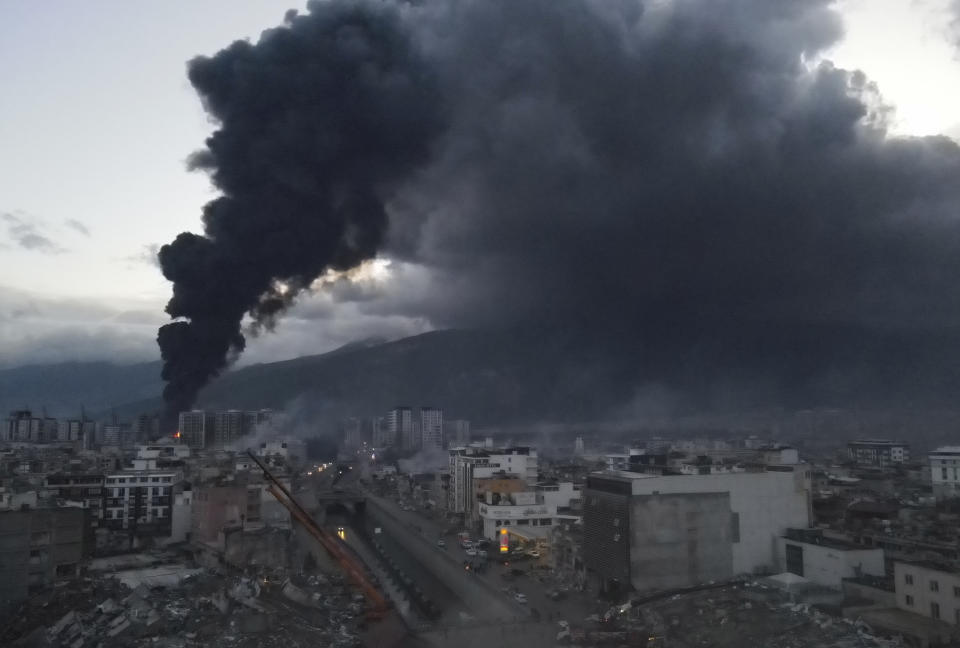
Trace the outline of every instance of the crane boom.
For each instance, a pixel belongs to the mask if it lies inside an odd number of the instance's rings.
[[[312,535],[341,566],[354,584],[362,590],[372,608],[370,615],[376,618],[382,617],[389,607],[387,601],[382,594],[370,581],[359,562],[342,547],[339,539],[319,526],[288,490],[249,449],[246,454],[255,462],[269,482],[268,490],[291,514]]]

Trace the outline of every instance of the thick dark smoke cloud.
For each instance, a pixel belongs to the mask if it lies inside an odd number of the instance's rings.
[[[841,22],[827,1],[676,0],[661,2],[514,2],[493,0],[436,8],[425,32],[442,70],[454,117],[433,165],[393,203],[392,253],[429,268],[436,279],[410,312],[428,313],[437,325],[522,324],[566,331],[659,379],[658,372],[683,372],[699,381],[709,363],[721,369],[705,380],[731,378],[742,369],[762,382],[787,376],[785,386],[816,373],[841,373],[843,363],[874,363],[877,371],[901,371],[911,360],[877,351],[888,347],[907,356],[899,341],[924,339],[928,331],[960,325],[960,220],[960,148],[949,138],[891,137],[885,129],[891,111],[864,72],[835,69],[820,55],[843,35]]]
[[[825,2],[680,1],[641,4],[634,2],[473,2],[438,18],[447,39],[436,47],[445,64],[456,117],[427,183],[415,184],[396,208],[412,239],[395,241],[398,252],[434,268],[458,289],[432,305],[441,321],[460,323],[488,317],[570,321],[628,323],[659,335],[690,325],[706,329],[748,321],[821,322],[894,325],[958,322],[960,303],[953,288],[959,271],[957,209],[960,149],[946,138],[890,138],[884,130],[885,106],[865,75],[807,63],[842,35],[838,20]]]
[[[197,377],[187,394],[219,370],[228,351],[243,348],[237,321],[245,310],[264,320],[286,301],[271,289],[273,277],[294,277],[296,289],[329,265],[344,268],[374,253],[386,218],[378,208],[365,253],[340,256],[341,237],[304,227],[303,212],[302,195],[330,195],[325,179],[316,190],[309,180],[334,176],[336,185],[368,187],[369,159],[396,191],[388,196],[389,236],[383,253],[414,267],[426,278],[421,289],[364,300],[363,309],[428,317],[436,326],[516,326],[563,330],[635,366],[684,367],[694,375],[708,361],[728,369],[803,375],[823,370],[865,336],[915,337],[960,326],[960,202],[960,148],[950,139],[894,137],[885,131],[890,109],[864,72],[835,69],[821,54],[842,37],[842,24],[827,0],[469,0],[452,3],[437,0],[390,9],[389,1],[361,10],[348,1],[312,5],[312,13],[256,46],[236,44],[210,61],[194,62],[190,77],[224,126],[199,160],[227,196],[209,205],[205,217],[209,240],[185,235],[172,248],[190,253],[163,260],[167,275],[176,282],[171,315],[191,317],[191,324],[175,324],[166,348],[209,349],[209,371],[169,373]],[[337,110],[354,95],[326,80],[356,66],[332,66],[312,51],[341,52],[324,41],[340,16],[377,15],[365,43],[409,79],[399,97],[376,84],[364,95],[378,115],[341,130],[326,127],[334,108],[315,114],[303,85],[334,89]],[[275,61],[270,40],[298,42]],[[444,126],[438,134],[432,105],[444,105]],[[306,45],[294,35],[313,29],[322,36]],[[313,242],[288,256],[286,246],[303,239]],[[287,64],[299,73],[295,84],[286,76]],[[903,358],[879,358],[894,368]]]
[[[346,270],[375,255],[388,226],[383,199],[424,160],[440,121],[439,98],[433,80],[396,8],[384,3],[313,2],[307,15],[288,12],[285,26],[264,33],[256,44],[238,41],[211,58],[200,57],[189,63],[189,78],[218,127],[203,149],[192,157],[192,167],[206,171],[222,195],[204,207],[204,234],[183,233],[158,252],[164,276],[173,282],[173,295],[165,310],[175,321],[160,328],[158,340],[164,362],[165,396],[170,416],[192,404],[199,389],[244,349],[243,316],[250,315],[253,330],[268,326],[311,281],[329,269]]]

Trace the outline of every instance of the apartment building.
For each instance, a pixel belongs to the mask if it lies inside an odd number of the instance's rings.
[[[934,619],[946,622],[952,625],[960,625],[960,572],[948,565],[929,561],[905,562],[897,561],[894,566],[896,603],[898,608]]]

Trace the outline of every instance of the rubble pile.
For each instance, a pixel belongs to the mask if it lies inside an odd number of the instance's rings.
[[[795,604],[784,600],[782,594],[756,583],[739,586],[705,589],[635,606],[629,604],[609,610],[605,615],[593,614],[582,624],[571,625],[562,620],[557,638],[559,644],[578,646],[618,645],[643,640],[643,644],[652,648],[690,648],[708,646],[716,648],[741,648],[745,646],[762,646],[766,648],[896,648],[904,645],[900,639],[875,636],[865,623],[828,615],[807,604]]]
[[[352,592],[341,574],[288,575],[283,569],[265,569],[230,572],[205,569],[192,574],[176,586],[152,586],[142,583],[133,588],[109,575],[76,579],[26,602],[0,636],[0,645],[28,648],[191,648],[195,647],[230,648],[306,648],[320,645],[341,648],[353,648],[360,645],[359,633],[365,629],[364,598]]]
[[[762,646],[769,648],[890,648],[901,644],[872,636],[867,629],[849,620],[829,616],[805,604],[793,604],[782,600],[780,593],[767,591],[763,585],[748,585],[743,588],[727,588],[705,591],[673,598],[653,606],[653,610],[665,621],[666,633],[672,646]]]

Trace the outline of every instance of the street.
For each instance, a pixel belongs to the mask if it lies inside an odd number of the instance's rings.
[[[572,623],[582,621],[587,615],[605,610],[608,606],[581,592],[570,591],[564,600],[554,601],[546,593],[555,586],[549,582],[550,570],[530,569],[531,563],[527,561],[505,567],[496,558],[493,545],[487,568],[483,573],[473,572],[474,577],[484,581],[493,596],[500,596],[507,600],[516,612],[518,617],[527,617],[534,609],[539,613],[541,622],[568,621]],[[438,559],[450,561],[460,565],[469,558],[458,544],[455,529],[447,533],[447,522],[440,520],[431,519],[415,511],[402,510],[395,500],[374,495],[366,491],[366,497],[376,501],[433,547]],[[529,601],[525,604],[517,603],[512,594],[505,592],[507,588],[524,594]],[[520,576],[504,578],[515,567],[525,572]],[[447,544],[444,549],[436,548],[438,538],[443,538]]]

